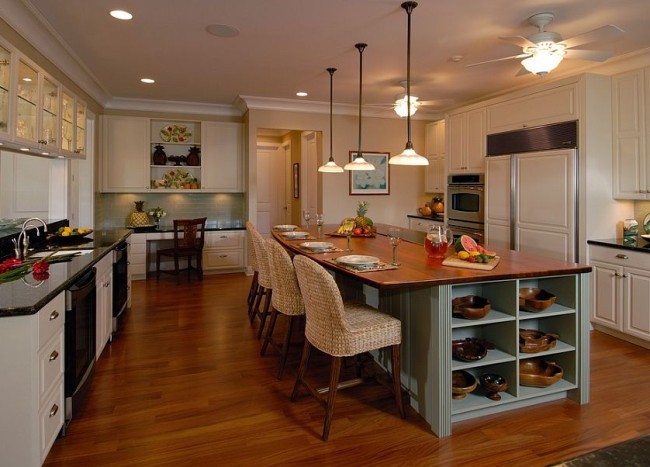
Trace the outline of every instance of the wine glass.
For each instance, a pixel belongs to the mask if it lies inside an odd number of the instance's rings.
[[[321,212],[316,214],[317,234],[318,238],[322,238],[322,226],[324,223],[324,216]]]
[[[388,234],[389,240],[392,247],[392,261],[390,264],[394,266],[398,266],[400,264],[397,260],[397,248],[401,241],[401,233],[402,233],[400,228],[388,228]]]
[[[309,210],[304,210],[303,213],[303,217],[305,221],[307,226],[307,230],[309,230],[309,222],[311,218],[311,214]]]
[[[350,230],[345,230],[346,242],[346,247],[345,251],[352,251],[352,249],[350,245],[350,242],[353,232],[350,228]]]

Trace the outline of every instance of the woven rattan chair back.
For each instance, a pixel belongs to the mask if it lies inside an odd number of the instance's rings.
[[[267,250],[266,241],[256,229],[250,230],[258,268],[258,284],[267,289],[272,289],[273,287],[271,279],[271,274]]]
[[[256,229],[250,221],[246,221],[247,238],[247,250],[248,266],[254,271],[258,271],[257,259],[256,259],[254,246],[253,245],[252,235],[251,231]]]
[[[271,304],[275,309],[284,314],[291,315],[300,315],[304,313],[304,305],[294,267],[291,258],[285,249],[275,239],[267,239],[267,250],[268,254],[273,288],[273,292]]]

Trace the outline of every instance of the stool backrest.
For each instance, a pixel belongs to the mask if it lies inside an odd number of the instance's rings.
[[[267,289],[272,289],[271,274],[267,249],[266,242],[262,235],[255,229],[251,229],[251,235],[258,267],[258,283],[263,287]]]
[[[273,286],[272,304],[275,309],[282,313],[292,315],[304,314],[304,304],[293,264],[291,258],[288,253],[274,238],[267,239],[267,252],[269,253],[271,277]]]
[[[199,251],[203,249],[205,240],[204,236],[207,217],[191,219],[174,219],[173,223],[174,227],[174,248],[181,250],[197,250]]]
[[[255,230],[254,225],[249,221],[246,222],[247,238],[247,244],[248,264],[254,271],[258,271],[258,267],[257,260],[255,255],[255,251],[252,238],[251,230]]]

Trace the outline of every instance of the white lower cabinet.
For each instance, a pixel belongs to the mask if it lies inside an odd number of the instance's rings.
[[[430,227],[438,225],[443,225],[443,223],[432,220],[414,217],[409,217],[409,229],[422,232],[428,232]]]
[[[203,267],[205,271],[234,270],[239,270],[244,268],[244,249],[245,231],[218,231],[216,232],[206,232],[206,236],[203,257]]]
[[[146,278],[147,264],[147,250],[146,246],[147,238],[147,234],[141,233],[135,233],[130,236],[130,250],[128,255],[129,267],[129,272],[132,280],[140,280]]]
[[[593,271],[593,278],[591,288],[591,322],[599,330],[642,345],[650,346],[650,293],[650,255],[646,253],[594,245],[589,245],[590,261]]]
[[[0,425],[0,464],[9,467],[18,467],[40,466],[45,459],[64,423],[64,339],[65,297],[63,291],[35,314],[31,315],[0,318],[0,366],[2,373],[0,380],[0,411],[2,418]]]
[[[112,272],[113,263],[112,250],[108,255],[104,256],[95,266],[96,270],[96,358],[98,360],[106,344],[110,340],[112,333],[112,315],[113,295]]]

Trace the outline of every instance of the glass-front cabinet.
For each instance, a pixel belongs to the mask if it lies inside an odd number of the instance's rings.
[[[39,143],[49,147],[60,148],[60,143],[58,124],[60,114],[59,111],[59,101],[60,93],[58,84],[47,77],[44,77],[41,96],[41,134],[39,138]]]
[[[77,99],[76,98],[75,105],[75,113],[76,117],[75,122],[75,141],[74,152],[79,155],[85,155],[86,151],[86,105]]]
[[[0,44],[0,135],[7,137],[9,133],[9,113],[10,95],[9,97],[11,78],[11,52]]]
[[[15,135],[18,139],[27,141],[31,143],[36,143],[37,139],[38,93],[38,88],[39,74],[36,68],[26,63],[23,59],[19,59],[18,66],[18,74],[16,100],[16,118]]]

